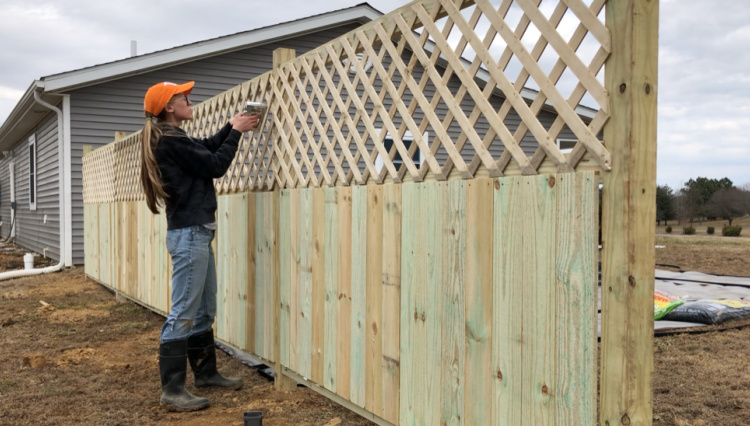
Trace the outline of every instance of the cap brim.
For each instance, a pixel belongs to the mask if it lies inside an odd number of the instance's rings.
[[[194,81],[190,81],[176,86],[175,87],[174,93],[185,93],[183,94],[188,95],[191,93],[195,83]]]

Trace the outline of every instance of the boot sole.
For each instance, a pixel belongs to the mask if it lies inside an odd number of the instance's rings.
[[[203,385],[194,384],[194,387],[197,388],[205,389],[210,388],[220,389],[233,390],[239,390],[243,387],[244,383],[240,383],[239,385],[233,386],[224,386],[209,384],[201,384]]]
[[[182,407],[160,401],[160,405],[170,412],[188,412],[197,411],[208,408],[211,405],[208,402],[204,404],[194,406]]]

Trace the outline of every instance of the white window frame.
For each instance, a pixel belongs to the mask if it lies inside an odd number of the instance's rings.
[[[28,162],[29,162],[28,176],[29,180],[29,208],[32,212],[37,210],[38,193],[37,190],[37,176],[38,172],[37,165],[37,152],[35,135],[31,135],[28,140],[29,156]],[[32,199],[32,191],[33,193],[33,202]]]
[[[558,149],[564,154],[572,152],[573,148],[561,148],[562,143],[573,143],[574,146],[578,141],[578,139],[557,138],[556,141]]]
[[[379,152],[374,164],[377,171],[380,172],[385,165]],[[413,136],[410,131],[406,131],[404,135],[401,139],[405,142],[413,142]],[[423,152],[418,145],[417,147],[419,154],[419,162],[416,166],[420,166],[425,162],[425,157]],[[425,144],[429,145],[429,136],[428,132],[423,133],[423,137]],[[383,140],[394,140],[389,132]],[[376,129],[378,135],[379,133],[380,135],[381,129]]]

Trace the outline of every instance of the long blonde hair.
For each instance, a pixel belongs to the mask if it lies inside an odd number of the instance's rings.
[[[155,117],[146,111],[146,122],[142,131],[141,158],[141,184],[145,195],[148,208],[155,214],[159,214],[159,207],[163,206],[168,196],[163,186],[161,175],[154,152],[164,132],[163,125],[154,123]]]

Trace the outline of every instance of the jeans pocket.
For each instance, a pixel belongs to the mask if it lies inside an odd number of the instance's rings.
[[[173,230],[167,230],[166,241],[167,249],[169,253],[174,253],[178,246],[180,242],[183,233],[181,229],[177,229]]]

